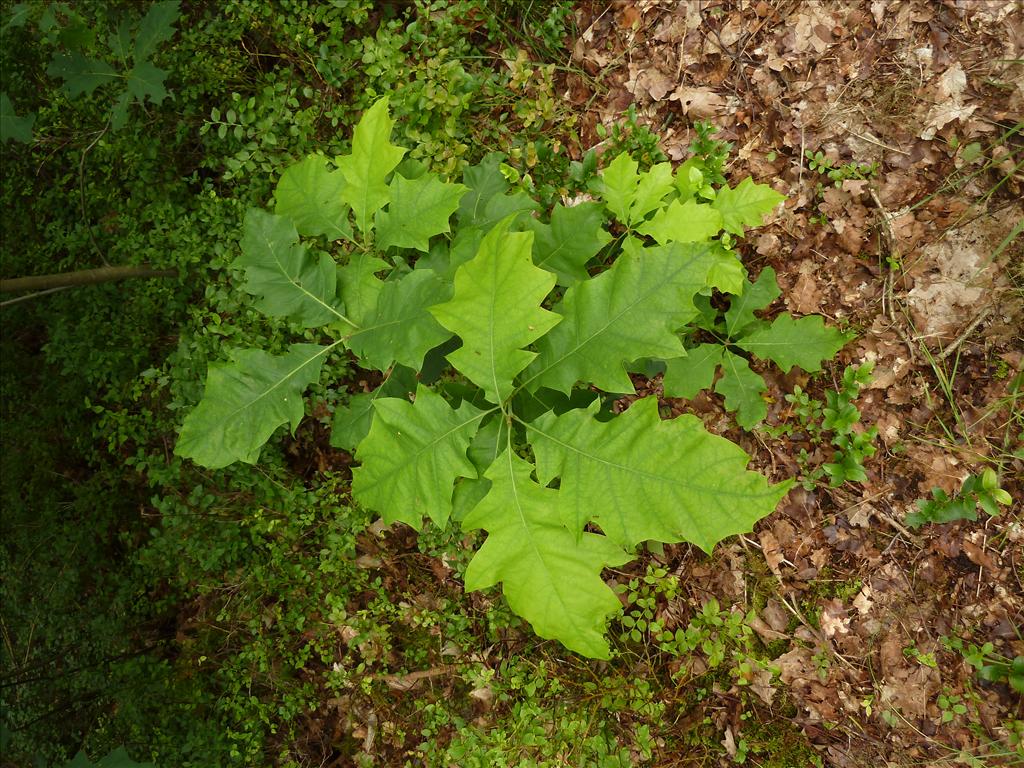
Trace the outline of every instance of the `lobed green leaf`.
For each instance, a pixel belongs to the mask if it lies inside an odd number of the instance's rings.
[[[542,487],[531,479],[532,466],[506,448],[484,475],[492,483],[487,493],[462,522],[465,529],[484,528],[488,534],[486,541],[469,564],[465,578],[466,589],[473,592],[500,583],[511,608],[530,622],[537,636],[557,639],[567,647],[591,658],[609,658],[610,651],[604,634],[609,617],[621,610],[618,598],[601,578],[602,568],[620,565],[632,558],[606,537],[591,533],[573,534],[560,523],[561,492]]]
[[[238,461],[254,464],[267,440],[279,426],[288,423],[294,433],[304,415],[303,392],[309,385],[318,380],[323,360],[336,345],[293,344],[282,356],[273,356],[261,350],[245,349],[235,351],[229,363],[210,364],[203,399],[185,419],[174,452],[208,468],[221,468]]]

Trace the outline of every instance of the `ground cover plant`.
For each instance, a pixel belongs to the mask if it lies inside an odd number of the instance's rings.
[[[640,359],[676,359],[686,354],[676,334],[700,315],[693,297],[717,289],[737,294],[743,290],[737,258],[713,239],[725,229],[738,236],[781,200],[771,189],[746,182],[716,190],[709,205],[696,203],[692,174],[680,185],[665,162],[642,173],[627,153],[614,157],[593,185],[602,202],[556,208],[550,223],[536,222],[525,232],[511,231],[518,217],[537,205],[522,193],[511,193],[493,164],[469,168],[461,185],[444,181],[417,164],[399,168],[405,150],[390,143],[393,122],[382,99],[356,124],[351,152],[330,162],[316,155],[285,171],[277,188],[275,215],[254,208],[246,216],[239,267],[246,271],[245,289],[264,313],[307,327],[334,326],[339,337],[329,345],[293,344],[279,357],[257,350],[237,350],[231,363],[212,366],[203,400],[186,420],[175,451],[209,467],[256,460],[263,443],[280,425],[300,426],[304,390],[318,380],[323,359],[343,344],[362,364],[389,376],[396,363],[413,370],[420,380],[412,399],[386,396],[386,384],[363,400],[367,424],[354,428],[350,414],[339,426],[348,444],[355,429],[365,433],[355,449],[354,500],[383,514],[384,522],[421,526],[425,517],[443,530],[455,512],[465,530],[484,528],[489,536],[466,570],[467,590],[502,584],[508,602],[537,632],[589,657],[608,658],[604,627],[620,603],[600,577],[604,567],[624,565],[642,542],[692,542],[707,552],[728,535],[748,530],[773,509],[787,489],[744,469],[748,457],[690,416],[662,422],[652,399],[610,419],[592,387],[614,394],[632,390],[625,366]],[[769,347],[772,358],[817,368],[819,355],[800,354],[809,341],[822,336],[822,355],[834,354],[836,334],[822,333],[821,318],[810,318],[814,327],[798,332],[753,331],[747,349]],[[453,333],[461,343],[444,357],[475,389],[446,377],[433,391],[422,378],[425,357],[451,343]],[[298,242],[301,235],[348,241],[347,263],[339,266],[328,253],[312,254]],[[613,214],[623,233],[612,249],[603,211]],[[410,250],[429,254],[429,267],[409,269]],[[565,292],[550,311],[542,306],[559,281]],[[459,221],[448,242],[430,239],[448,234],[453,213]],[[586,269],[593,260],[608,268],[594,276]]]
[[[0,765],[834,766],[1003,765],[1022,761],[1024,714],[1019,701],[1023,444],[1020,18],[1012,2],[0,2],[1,278],[145,265],[164,276],[30,295],[0,294]],[[629,265],[687,264],[676,303],[627,329],[661,348],[635,356],[618,344],[584,351],[529,380],[564,352],[558,339],[588,324],[594,306],[623,295]],[[768,503],[732,520],[736,531],[705,551],[677,522],[701,519],[665,499],[712,498],[701,486],[717,473],[677,457],[679,434],[731,458],[729,475],[773,495],[792,483],[772,512]],[[260,385],[280,362],[335,345],[251,434],[218,416],[216,401],[236,388]],[[562,541],[552,561],[595,544],[624,563],[584,562],[575,590],[563,570],[518,569],[498,543]],[[441,420],[469,419],[434,476],[415,443]],[[361,130],[382,152],[361,152],[355,126],[386,96],[391,132]],[[582,622],[568,626],[538,614],[552,579]],[[651,476],[640,508],[617,502],[638,467]],[[331,310],[309,304],[279,279],[286,264]],[[480,329],[488,307],[514,329],[504,346]],[[510,488],[527,493],[529,516],[508,526]],[[418,321],[371,328],[373,316],[407,309]],[[484,380],[476,351],[504,364],[498,382]],[[747,221],[724,215],[747,195],[761,195]],[[641,190],[667,189],[650,211],[637,204]],[[380,157],[405,151],[388,176]]]

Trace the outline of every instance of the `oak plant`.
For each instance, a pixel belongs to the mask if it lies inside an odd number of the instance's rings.
[[[727,245],[783,199],[774,190],[747,180],[733,189],[712,190],[692,164],[675,173],[667,162],[645,172],[625,153],[613,159],[592,186],[597,199],[538,215],[538,204],[523,191],[511,191],[494,157],[466,171],[462,184],[448,182],[403,159],[406,150],[392,144],[387,100],[381,100],[365,113],[354,132],[351,154],[332,160],[314,155],[285,170],[276,189],[274,212],[249,210],[237,266],[245,269],[245,289],[263,313],[322,330],[330,344],[295,343],[277,357],[259,349],[233,350],[229,361],[210,365],[204,397],[184,422],[175,452],[209,468],[257,460],[262,446],[282,424],[296,429],[304,414],[303,394],[329,356],[349,349],[363,366],[384,372],[384,383],[373,393],[356,396],[336,412],[331,442],[355,452],[352,497],[392,522],[483,529],[488,536],[464,574],[468,591],[500,585],[512,609],[529,621],[535,632],[589,657],[608,658],[606,624],[621,606],[601,575],[604,568],[625,564],[642,541],[691,542],[705,551],[772,512],[790,483],[770,484],[761,474],[746,469],[749,457],[737,445],[708,431],[694,415],[661,420],[655,398],[640,399],[619,415],[611,415],[609,395],[635,392],[626,368],[639,361],[667,361],[676,381],[685,375],[686,346],[714,289],[738,302],[747,283],[742,264]],[[790,327],[773,343],[771,327],[748,312],[742,338],[756,338],[762,357],[793,347]],[[322,238],[336,250],[339,261],[301,238]],[[833,355],[843,337],[834,335],[821,357]],[[727,349],[714,359],[719,365],[741,357]]]

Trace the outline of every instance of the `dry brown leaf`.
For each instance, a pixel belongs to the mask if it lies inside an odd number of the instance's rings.
[[[699,88],[680,86],[671,94],[670,98],[679,101],[685,115],[697,118],[708,118],[716,116],[724,109],[726,99],[708,88]]]

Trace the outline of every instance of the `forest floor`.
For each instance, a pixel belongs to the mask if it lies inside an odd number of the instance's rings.
[[[710,561],[686,547],[667,547],[661,559],[683,584],[682,605],[709,600],[759,611],[755,628],[766,643],[785,639],[790,647],[777,657],[782,693],[797,705],[796,721],[832,766],[925,764],[984,752],[1008,719],[1024,718],[1024,698],[1004,684],[979,684],[973,668],[939,639],[955,635],[1010,659],[1024,654],[1024,385],[1024,272],[1022,134],[1024,115],[1024,15],[1014,2],[799,2],[663,3],[594,3],[581,21],[572,61],[599,80],[602,91],[588,89],[586,78],[568,76],[568,97],[585,111],[585,127],[611,122],[632,103],[673,161],[683,161],[693,119],[711,120],[735,147],[732,178],[754,177],[788,196],[783,211],[742,249],[750,273],[771,265],[778,275],[784,307],[795,313],[819,313],[860,332],[835,363],[833,380],[807,381],[806,374],[770,379],[768,424],[794,423],[793,406],[783,398],[797,384],[822,400],[848,363],[874,362],[874,378],[858,401],[863,424],[877,426],[880,443],[863,483],[797,489],[752,534],[720,548]],[[907,529],[906,516],[936,488],[954,496],[967,476],[983,465],[997,467],[1014,503],[999,516]],[[706,398],[687,403],[716,432],[724,429],[777,478],[802,476],[793,441],[769,442],[732,428],[719,403]],[[744,728],[737,699],[726,691],[708,708],[730,740]],[[813,159],[819,154],[851,177],[831,179]],[[814,466],[830,448],[809,440],[804,446]],[[770,713],[777,692],[768,684],[758,692]],[[1014,759],[990,754],[987,765]],[[966,704],[967,712],[952,711],[950,701]]]
[[[832,488],[825,479],[796,486],[774,515],[706,557],[688,545],[669,546],[613,578],[623,584],[653,565],[679,577],[680,592],[658,602],[657,617],[670,631],[683,626],[709,599],[747,614],[779,673],[755,672],[743,697],[737,686],[717,686],[696,704],[673,656],[638,657],[631,675],[672,682],[654,693],[667,707],[657,730],[652,765],[706,765],[696,752],[681,753],[672,735],[710,722],[721,735],[723,764],[742,762],[759,729],[784,719],[796,724],[822,763],[833,766],[1012,764],[1024,703],[997,668],[983,681],[967,660],[970,645],[986,648],[989,663],[1024,655],[1024,384],[1024,240],[1020,235],[1024,98],[1024,16],[1015,2],[892,0],[885,2],[664,2],[585,3],[576,18],[581,32],[564,77],[565,97],[582,117],[582,147],[603,146],[597,125],[612,126],[631,104],[674,162],[685,160],[695,120],[710,120],[735,148],[729,174],[734,182],[749,175],[786,195],[786,205],[740,249],[751,276],[774,267],[783,293],[772,309],[819,314],[858,333],[824,376],[766,374],[769,430],[739,431],[714,395],[664,406],[697,413],[711,429],[740,443],[773,479],[803,478],[832,455],[828,441],[810,436],[787,396],[797,384],[818,400],[839,387],[844,366],[871,361],[874,376],[857,400],[863,427],[877,426],[877,453],[865,462],[867,479]],[[911,528],[906,517],[937,488],[954,497],[965,478],[993,467],[1014,501],[998,515]],[[398,681],[394,688],[445,691],[444,668],[427,677]],[[660,380],[636,380],[641,395],[660,395]],[[769,746],[747,764],[774,764]],[[514,639],[494,656],[518,653]],[[772,439],[770,430],[791,430],[787,440]],[[472,694],[487,703],[485,687]]]

